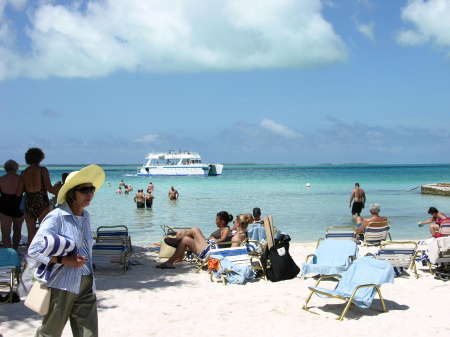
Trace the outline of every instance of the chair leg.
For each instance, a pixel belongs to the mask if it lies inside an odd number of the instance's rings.
[[[337,320],[338,320],[342,321],[345,315],[348,311],[352,303],[352,301],[350,298],[346,303],[345,307],[344,308],[344,309],[341,314]]]
[[[382,308],[384,312],[387,312],[387,308],[386,306],[380,290],[378,286],[375,288],[377,292],[381,302]]]
[[[310,294],[306,300],[304,306],[301,308],[304,310],[308,310],[308,306],[307,306],[312,297],[314,292],[312,291],[311,290]]]

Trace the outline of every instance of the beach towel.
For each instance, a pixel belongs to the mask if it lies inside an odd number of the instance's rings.
[[[450,237],[441,237],[439,238],[434,238],[430,241],[430,245],[429,245],[427,254],[428,254],[429,261],[434,264],[437,263],[438,260],[440,256],[441,252],[450,251]]]
[[[219,279],[222,274],[228,282],[232,284],[244,284],[249,281],[255,279],[255,274],[251,266],[252,265],[240,265],[232,263],[229,259],[221,255],[211,255],[211,258],[215,259],[219,261],[220,266],[218,271],[213,271],[215,277]]]
[[[71,240],[62,236],[54,234],[50,234],[44,236],[45,243],[43,249],[39,252],[43,255],[48,257],[57,256],[66,256],[76,254],[78,250],[74,242]],[[36,279],[42,283],[46,284],[52,277],[63,265],[50,263],[46,264],[40,263],[37,268],[34,275]]]
[[[385,283],[394,283],[394,272],[391,264],[385,261],[376,259],[369,256],[358,258],[353,264],[350,265],[349,269],[341,274],[342,275],[336,288],[333,290],[316,287],[313,288],[332,295],[348,298],[350,297],[357,286],[361,285],[372,284],[381,285]],[[376,289],[372,287],[368,288],[359,289],[352,302],[359,307],[364,308],[369,308],[376,293]],[[320,294],[316,294],[321,297],[327,297],[327,296]]]
[[[351,263],[350,256],[356,257],[358,249],[357,245],[354,241],[348,240],[339,240],[327,239],[322,241],[321,240],[319,247],[317,248],[311,263],[304,263],[301,267],[303,275],[312,274],[328,275],[333,274],[339,274],[348,269]]]

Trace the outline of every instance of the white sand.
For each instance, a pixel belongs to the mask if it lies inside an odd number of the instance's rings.
[[[450,336],[449,306],[450,300],[450,283],[436,280],[426,272],[421,272],[421,277],[417,281],[414,277],[397,278],[394,284],[382,285],[382,292],[389,310],[387,313],[352,307],[343,322],[334,320],[343,307],[341,301],[321,299],[315,296],[310,303],[320,315],[315,315],[300,309],[308,294],[307,287],[315,283],[313,279],[296,279],[275,283],[263,280],[245,285],[223,285],[219,283],[211,283],[206,272],[196,273],[186,264],[180,265],[174,270],[161,270],[154,268],[157,262],[156,254],[147,248],[141,248],[136,258],[143,264],[131,268],[127,274],[119,276],[97,275],[99,307],[99,329],[101,337],[132,336],[266,336],[396,336]],[[40,318],[24,307],[23,303],[8,305],[0,305],[0,334],[4,337],[31,337],[40,323]],[[299,266],[303,262],[305,255],[314,251],[313,244],[291,244],[291,252]],[[68,323],[63,336],[72,336]],[[373,306],[379,308],[379,301],[375,300]]]

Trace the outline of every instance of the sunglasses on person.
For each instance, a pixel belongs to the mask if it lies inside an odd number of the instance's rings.
[[[82,187],[74,189],[74,190],[84,194],[87,194],[94,193],[96,189],[95,186],[85,186],[87,187]]]

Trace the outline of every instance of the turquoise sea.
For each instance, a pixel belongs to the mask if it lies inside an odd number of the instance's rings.
[[[392,225],[393,239],[422,238],[429,236],[426,228],[418,228],[417,222],[427,218],[427,208],[433,206],[450,214],[450,197],[420,195],[420,188],[410,191],[421,184],[445,181],[450,181],[450,165],[394,165],[372,166],[316,166],[312,167],[273,165],[226,165],[222,176],[214,177],[136,177],[137,165],[112,166],[104,165],[107,177],[105,185],[98,191],[92,204],[89,208],[94,225],[126,224],[129,228],[134,243],[143,244],[157,241],[161,236],[160,224],[168,224],[178,226],[200,226],[207,234],[215,229],[215,215],[218,211],[225,210],[235,215],[241,213],[250,213],[253,207],[260,207],[265,215],[272,215],[276,226],[288,233],[298,242],[315,240],[322,236],[327,226],[352,223],[348,202],[351,191],[355,182],[359,182],[366,192],[368,201],[363,215],[368,215],[368,204],[376,202],[381,205],[382,215],[388,216]],[[155,186],[153,209],[136,209],[133,199],[134,193],[139,188],[145,189],[150,180]],[[52,182],[59,180],[62,173],[77,170],[74,166],[63,167],[49,166]],[[131,195],[116,195],[115,191],[121,179],[135,188]],[[180,199],[174,202],[167,199],[167,190],[173,185],[180,193]],[[304,186],[308,183],[312,184],[310,188]]]

